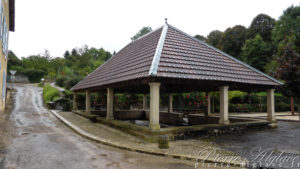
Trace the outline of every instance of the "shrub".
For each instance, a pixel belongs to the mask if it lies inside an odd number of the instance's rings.
[[[82,78],[76,77],[71,77],[73,78],[68,78],[65,82],[63,87],[66,87],[64,88],[69,89],[76,85],[81,79]]]
[[[63,76],[59,76],[57,79],[56,77],[55,84],[61,87],[64,87],[65,82],[67,79],[67,78]]]
[[[32,69],[25,71],[25,74],[28,78],[31,83],[36,83],[40,82],[42,78],[43,78],[46,73],[42,70],[37,70]]]
[[[54,100],[55,99],[57,99],[60,95],[59,89],[58,91],[56,88],[55,88],[49,85],[45,85],[43,88],[43,98],[45,103],[47,103]]]
[[[228,96],[229,101],[232,103],[242,103],[244,99],[244,98],[247,94],[246,92],[236,91],[229,91]]]

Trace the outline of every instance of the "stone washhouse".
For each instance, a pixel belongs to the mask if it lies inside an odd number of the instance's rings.
[[[220,126],[229,126],[237,121],[229,119],[228,104],[228,90],[253,91],[267,91],[267,118],[263,122],[270,126],[276,126],[274,99],[274,90],[282,83],[266,74],[215,48],[187,34],[171,25],[166,22],[163,26],[131,42],[94,71],[77,84],[71,89],[74,93],[74,98],[73,111],[77,111],[77,92],[86,92],[86,110],[82,112],[88,114],[96,111],[91,109],[90,97],[92,92],[107,92],[107,105],[106,110],[102,111],[101,115],[105,121],[126,120],[138,120],[145,117],[137,114],[133,111],[123,111],[114,109],[114,94],[129,92],[139,94],[144,94],[143,100],[144,112],[149,123],[148,127],[149,131],[162,131],[161,124],[168,124],[172,119],[182,117],[179,112],[174,112],[172,104],[173,102],[172,93],[180,93],[194,91],[206,92],[208,99],[206,116],[190,115],[188,119],[192,122],[190,128],[209,121]],[[220,95],[220,111],[218,116],[211,117],[210,110],[210,92],[219,91]],[[169,93],[168,111],[164,112],[160,111],[160,93]],[[146,109],[147,95],[150,95],[150,108]],[[126,112],[129,118],[123,116]],[[214,118],[208,121],[208,117]]]

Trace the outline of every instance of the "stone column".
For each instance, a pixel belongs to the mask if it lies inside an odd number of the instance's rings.
[[[147,95],[145,93],[143,96],[143,110],[145,111],[146,110],[148,106],[147,105]]]
[[[86,91],[86,113],[90,113],[91,108],[90,103],[90,91]]]
[[[226,86],[223,86],[219,88],[220,90],[220,118],[219,123],[222,124],[229,124],[228,113],[228,88],[230,87]]]
[[[73,110],[78,110],[77,97],[77,92],[74,92],[73,95]]]
[[[159,112],[160,88],[160,83],[156,82],[151,82],[149,83],[150,87],[150,113],[149,128],[153,130],[158,130],[160,129],[159,118]]]
[[[173,112],[173,97],[172,93],[169,93],[169,97],[167,98],[169,98],[168,105],[168,113]]]
[[[276,122],[275,113],[274,97],[274,89],[268,89],[267,92],[267,120],[273,123],[273,122],[275,123]]]
[[[114,92],[113,88],[107,88],[107,114],[106,118],[107,120],[111,120],[115,118],[113,116],[114,106]]]
[[[211,114],[211,103],[210,92],[206,92],[207,102],[207,110],[205,116],[210,116]]]

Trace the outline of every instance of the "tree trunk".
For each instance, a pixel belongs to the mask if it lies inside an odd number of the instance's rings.
[[[295,98],[291,97],[291,112],[293,116],[295,115],[294,108],[294,99]]]

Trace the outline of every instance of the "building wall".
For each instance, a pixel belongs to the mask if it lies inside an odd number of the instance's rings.
[[[0,25],[0,68],[1,66],[0,73],[0,110],[1,112],[4,111],[5,107],[6,91],[6,87],[7,87],[6,82],[7,72],[8,50],[8,46],[9,26],[9,1],[7,0],[0,0]]]

